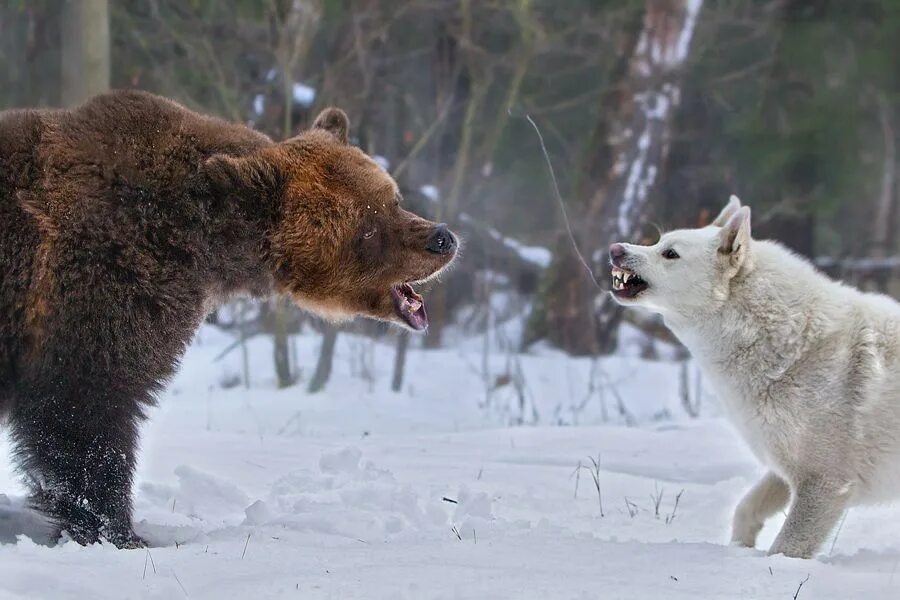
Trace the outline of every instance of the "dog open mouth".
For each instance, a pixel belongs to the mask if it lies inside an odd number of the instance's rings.
[[[428,318],[423,297],[415,292],[411,285],[407,283],[402,283],[391,287],[390,292],[397,315],[412,329],[416,331],[425,331],[428,327]]]
[[[611,272],[613,293],[620,298],[634,298],[649,287],[649,284],[639,276],[632,272],[613,265]]]

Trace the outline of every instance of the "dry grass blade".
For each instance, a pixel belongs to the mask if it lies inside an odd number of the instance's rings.
[[[594,457],[589,457],[593,466],[590,467],[590,472],[597,492],[600,511],[600,516],[605,517],[602,500],[602,494],[600,482],[600,453],[595,461]]]
[[[243,560],[246,554],[250,539],[252,532],[250,532],[247,537],[245,543],[241,557],[242,561]]]
[[[798,597],[803,586],[810,578],[810,574],[808,574],[806,578],[804,580],[800,582],[796,591],[793,596],[793,600],[797,600]]]
[[[676,495],[673,508],[671,513],[667,516],[665,521],[667,525],[673,521],[676,516],[678,507],[680,502],[680,499],[684,492],[684,488]]]

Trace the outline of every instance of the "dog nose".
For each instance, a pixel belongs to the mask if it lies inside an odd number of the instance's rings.
[[[445,223],[441,223],[435,227],[426,243],[426,249],[431,252],[436,254],[445,255],[454,251],[457,245],[456,239]]]
[[[609,250],[609,255],[611,259],[615,261],[624,257],[628,253],[624,245],[620,243],[615,243],[610,245]]]

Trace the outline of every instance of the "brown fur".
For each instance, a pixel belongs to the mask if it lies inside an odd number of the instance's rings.
[[[7,415],[18,461],[38,505],[77,541],[87,543],[104,537],[121,546],[138,543],[130,526],[130,490],[139,423],[154,394],[171,374],[210,304],[230,294],[287,292],[301,304],[334,317],[360,315],[400,322],[390,294],[391,285],[428,278],[451,262],[453,254],[430,251],[437,226],[401,209],[396,185],[386,172],[347,140],[349,125],[343,111],[326,109],[311,130],[279,144],[245,127],[196,114],[168,100],[144,93],[124,91],[101,95],[72,111],[33,110],[0,112],[0,261],[5,271],[0,290],[0,409]]]

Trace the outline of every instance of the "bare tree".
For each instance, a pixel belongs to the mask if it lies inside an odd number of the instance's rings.
[[[326,322],[323,329],[322,345],[320,349],[316,368],[308,386],[308,393],[315,393],[320,391],[324,388],[328,381],[332,371],[333,361],[339,329],[336,325]]]
[[[110,88],[110,36],[108,0],[65,0],[63,4],[63,14],[61,19],[62,103],[67,106],[77,105],[91,96]]]
[[[604,99],[604,117],[600,120],[595,138],[594,155],[588,158],[591,175],[597,178],[587,192],[590,198],[579,229],[579,242],[593,260],[594,270],[605,272],[605,247],[615,240],[633,240],[640,233],[648,203],[668,154],[672,122],[680,99],[680,76],[687,58],[702,0],[647,0],[638,26],[625,41],[624,60],[614,80],[613,92]],[[533,317],[532,330],[537,328],[567,350],[581,354],[608,353],[615,347],[617,329],[623,312],[606,294],[598,294],[581,271],[582,267],[566,240],[556,258],[555,268],[549,271],[540,308],[542,312]]]

